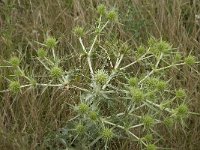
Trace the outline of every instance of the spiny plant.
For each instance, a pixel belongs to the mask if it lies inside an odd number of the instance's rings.
[[[47,37],[41,48],[37,50],[37,60],[44,69],[46,73],[45,82],[36,76],[30,77],[20,66],[20,58],[14,56],[8,61],[9,67],[13,67],[13,79],[7,79],[8,83],[8,89],[2,92],[11,92],[14,94],[19,94],[26,88],[53,87],[60,90],[67,85],[74,88],[81,93],[79,103],[75,104],[69,104],[74,113],[59,133],[55,133],[56,137],[46,138],[47,145],[53,149],[68,148],[73,145],[76,145],[77,149],[94,149],[95,147],[107,149],[111,148],[111,143],[117,140],[127,140],[131,142],[139,142],[141,149],[154,150],[159,149],[158,140],[163,138],[158,132],[158,126],[165,126],[172,129],[178,125],[184,129],[186,124],[185,121],[192,112],[189,110],[187,93],[183,88],[175,89],[170,85],[170,79],[167,78],[167,74],[170,69],[177,69],[185,65],[191,67],[197,62],[196,58],[191,55],[184,57],[167,42],[161,39],[156,39],[152,37],[148,40],[146,45],[142,45],[134,49],[130,43],[121,41],[108,32],[112,31],[115,24],[119,22],[118,15],[115,9],[109,10],[103,5],[97,6],[97,14],[98,18],[90,30],[86,31],[86,27],[78,26],[73,29],[74,34],[80,43],[80,55],[84,54],[84,60],[88,67],[80,68],[78,76],[84,77],[84,87],[76,86],[79,84],[71,81],[76,80],[77,75],[73,75],[74,79],[69,80],[70,72],[71,68],[65,69],[62,65],[60,57],[56,51],[58,41],[53,37]],[[87,37],[90,39],[88,43],[83,39]],[[56,146],[50,143],[61,142]]]

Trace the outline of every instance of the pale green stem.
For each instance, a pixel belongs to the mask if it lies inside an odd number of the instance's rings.
[[[0,66],[0,68],[12,68],[12,66]]]
[[[91,56],[94,49],[94,46],[97,40],[98,36],[98,34],[97,34],[94,39],[89,51],[87,54],[87,60],[89,67],[92,78],[93,80],[94,76],[94,71],[92,67]],[[107,21],[104,26],[101,28],[100,32],[105,28],[108,23]],[[99,22],[98,28],[100,28],[100,24]]]
[[[158,66],[163,56],[163,53],[161,53],[159,58],[156,64],[154,69],[145,76],[139,83],[140,84],[146,79],[154,73]]]
[[[97,40],[98,36],[98,34],[97,34],[94,39],[89,51],[89,56],[91,54],[94,48],[94,46]],[[100,30],[100,32],[106,27],[109,22],[108,20]],[[98,28],[99,30],[100,27],[100,22]]]
[[[87,52],[82,40],[81,36],[79,39],[79,41],[80,43],[84,52],[87,54]]]
[[[185,65],[185,63],[182,63],[178,64],[174,64],[164,67],[157,69],[155,70],[158,71],[159,71],[171,68],[171,67],[178,66]]]
[[[137,128],[138,127],[145,125],[143,124],[140,124],[136,125],[129,127],[129,129]]]
[[[87,59],[89,67],[91,74],[93,80],[94,74],[94,72],[92,66],[91,60],[91,56],[89,56],[89,53]]]
[[[45,65],[43,61],[38,58],[39,62],[44,66],[46,70],[50,71],[50,69]]]
[[[104,123],[109,124],[116,127],[124,130],[134,137],[136,139],[139,141],[140,141],[146,146],[147,146],[146,143],[144,143],[141,139],[131,132],[124,127],[110,122],[103,119],[101,119]]]
[[[139,61],[152,57],[154,56],[152,55],[145,57],[147,53],[148,55],[149,50],[149,48],[146,53],[143,55],[137,60],[119,69],[122,70],[123,70],[133,65]]]
[[[147,100],[145,101],[154,106],[155,106],[160,109],[163,110],[163,107],[162,109],[161,105],[159,105],[151,101]],[[165,112],[166,111],[170,113],[173,111],[168,108],[164,108]]]
[[[109,78],[102,88],[104,90],[112,79],[113,77],[116,73],[115,69],[116,70],[117,70],[124,56],[124,54],[122,54],[118,60],[117,60],[115,65],[114,70],[109,77]]]
[[[31,81],[31,79],[27,77],[21,69],[19,66],[18,69],[22,74],[23,77],[29,81]]]
[[[163,53],[162,52],[156,64],[155,68],[157,68],[160,62],[163,57]]]
[[[55,61],[56,61],[56,57],[54,48],[52,48],[52,52],[54,60]]]
[[[138,84],[140,84],[150,76],[154,73],[155,70],[151,70],[151,72],[150,72],[141,80],[140,81]]]
[[[52,65],[54,65],[54,64],[49,58],[48,60],[45,56],[45,60]]]

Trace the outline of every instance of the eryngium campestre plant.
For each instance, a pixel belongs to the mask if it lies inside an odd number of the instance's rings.
[[[140,143],[142,148],[152,150],[159,149],[159,142],[163,137],[159,139],[157,126],[165,126],[172,129],[176,126],[184,127],[184,122],[191,112],[189,111],[187,92],[181,87],[177,89],[173,89],[167,76],[169,69],[176,69],[181,66],[186,65],[190,67],[196,63],[196,58],[190,55],[185,58],[175,49],[168,42],[161,39],[150,38],[146,44],[135,48],[129,42],[115,38],[117,33],[114,32],[113,27],[118,21],[118,13],[113,9],[109,11],[103,4],[97,7],[96,16],[99,17],[90,30],[86,31],[87,27],[76,26],[72,31],[80,44],[75,53],[76,61],[84,54],[83,59],[87,66],[78,69],[79,74],[73,75],[69,72],[76,72],[71,68],[67,68],[63,65],[65,61],[71,61],[67,59],[62,61],[56,50],[58,43],[55,37],[48,37],[37,52],[37,57],[38,62],[44,69],[45,79],[40,76],[30,77],[24,73],[17,81],[10,81],[7,91],[17,93],[24,88],[31,87],[38,88],[45,87],[43,88],[53,87],[63,91],[66,85],[80,95],[78,104],[73,104],[77,98],[77,94],[74,95],[74,100],[70,105],[73,114],[62,130],[66,132],[59,132],[58,137],[62,142],[62,147],[67,150],[72,144],[82,149],[92,149],[96,147],[108,149],[113,145],[108,144],[115,141],[126,140],[126,141]],[[22,72],[19,59],[16,57],[12,57],[9,62],[10,66]],[[80,77],[84,78],[80,83],[75,81]],[[78,51],[81,56],[76,56]],[[58,149],[61,145],[57,143]],[[90,40],[83,40],[86,38]]]

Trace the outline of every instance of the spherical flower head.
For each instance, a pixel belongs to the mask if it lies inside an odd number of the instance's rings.
[[[170,44],[168,42],[160,40],[159,41],[154,38],[150,38],[148,41],[148,44],[150,48],[150,50],[153,54],[157,55],[161,53],[168,53],[172,48]]]
[[[86,130],[84,125],[80,123],[77,125],[76,125],[75,129],[78,134],[84,134],[85,130]]]
[[[63,71],[62,68],[57,67],[53,67],[50,71],[51,76],[54,78],[59,78],[63,75]]]
[[[108,12],[107,15],[107,19],[110,21],[116,21],[118,19],[118,15],[116,11],[114,10],[112,10]]]
[[[153,135],[152,134],[148,134],[144,136],[143,139],[147,142],[149,143],[150,142],[153,140]]]
[[[143,101],[144,99],[144,94],[142,90],[138,88],[135,88],[131,87],[130,90],[131,95],[134,102],[139,103]]]
[[[156,92],[154,91],[150,91],[146,93],[145,96],[148,100],[153,101],[157,100],[156,99]]]
[[[16,93],[20,92],[20,86],[21,86],[19,82],[20,81],[11,81],[9,85],[9,90],[14,93]]]
[[[175,58],[175,62],[179,62],[182,58],[181,54],[180,53],[176,53],[175,56],[174,60]]]
[[[146,51],[147,50],[145,46],[142,45],[138,47],[136,51],[136,53],[137,57],[141,57]]]
[[[46,52],[43,48],[39,48],[41,49],[38,49],[37,53],[38,57],[42,59],[46,57],[47,55],[47,50]]]
[[[106,14],[106,6],[102,4],[101,4],[99,5],[98,5],[97,9],[97,13],[103,16],[104,15]]]
[[[166,53],[170,51],[172,49],[170,44],[168,42],[164,41],[160,40],[162,41],[159,41],[156,45],[157,50],[160,52]]]
[[[147,42],[149,47],[153,47],[158,41],[153,37],[150,37]]]
[[[15,57],[11,57],[9,61],[9,63],[13,66],[11,67],[15,67],[15,68],[19,66],[20,64],[20,59],[19,58],[14,56]]]
[[[102,84],[106,84],[106,82],[107,82],[109,77],[107,73],[103,70],[99,70],[95,73],[94,78],[96,82],[96,83],[100,84],[104,85]]]
[[[55,48],[57,44],[57,40],[53,37],[48,37],[45,42],[45,44],[47,47],[48,48]]]
[[[169,117],[168,117],[164,119],[163,123],[168,127],[172,127],[174,125],[174,121],[173,118]]]
[[[189,110],[187,105],[186,104],[182,104],[176,108],[174,112],[176,116],[176,117],[180,118],[184,118],[188,116]]]
[[[167,85],[167,82],[154,77],[149,77],[148,79],[147,77],[146,84],[147,84],[149,88],[154,89],[156,88],[157,90],[162,91],[165,89],[166,89]]]
[[[85,28],[81,27],[78,26],[74,28],[73,31],[74,35],[78,37],[83,37],[85,33],[84,30],[84,29]]]
[[[148,144],[146,148],[148,149],[146,150],[157,150],[157,149],[156,145],[152,144]]]
[[[108,128],[104,128],[101,133],[102,138],[106,141],[110,140],[114,137],[114,133],[113,133],[112,129]]]
[[[152,127],[155,123],[154,117],[153,119],[151,116],[147,115],[142,118],[142,123],[143,123],[145,128],[149,128]]]
[[[176,98],[179,99],[184,99],[186,97],[186,93],[184,89],[178,89],[176,92]]]
[[[99,28],[97,28],[96,27],[95,32],[97,35],[101,33],[101,29]]]
[[[159,79],[154,77],[150,77],[145,80],[147,81],[145,81],[149,88],[155,89],[157,85],[157,84],[159,81]]]
[[[22,70],[17,69],[15,70],[14,71],[14,75],[17,77],[21,77],[25,75],[24,71]]]
[[[125,54],[129,54],[131,49],[130,48],[128,44],[129,43],[123,43],[120,48],[120,53]]]
[[[33,86],[31,87],[36,87],[37,83],[37,81],[36,80],[32,78],[31,80],[30,78],[30,84]]]
[[[132,87],[135,87],[136,86],[138,82],[138,78],[136,77],[131,77],[128,82],[130,83],[128,84]]]
[[[80,114],[84,114],[88,113],[89,109],[89,106],[88,105],[84,103],[80,103],[78,107],[78,110]]]
[[[184,59],[185,64],[190,65],[192,65],[196,63],[196,59],[195,56],[190,55],[188,56]]]
[[[98,119],[98,115],[97,112],[93,111],[92,111],[90,112],[89,113],[89,117],[92,121],[96,121]]]
[[[160,91],[162,91],[166,89],[167,85],[167,83],[165,81],[159,80],[158,81],[156,84],[156,88]]]

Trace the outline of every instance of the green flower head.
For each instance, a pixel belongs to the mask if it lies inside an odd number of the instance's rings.
[[[90,112],[89,113],[89,118],[94,121],[96,121],[98,119],[98,115],[97,112],[93,111],[92,111]]]
[[[168,127],[172,127],[174,125],[174,121],[173,118],[169,117],[168,117],[164,119],[163,123]]]
[[[107,73],[103,70],[99,70],[95,73],[94,78],[96,82],[96,83],[101,84],[105,84],[107,81],[109,77]]]
[[[74,35],[78,37],[83,37],[85,33],[84,30],[84,29],[85,28],[81,27],[78,26],[74,28],[73,31]]]
[[[180,53],[176,53],[175,56],[174,60],[175,58],[175,62],[179,62],[182,58],[181,54]]]
[[[185,63],[185,64],[190,65],[192,65],[196,63],[196,57],[191,55],[188,56],[184,59]]]
[[[143,117],[142,120],[143,125],[144,123],[145,128],[148,128],[153,127],[153,126],[155,123],[154,117],[153,119],[151,116],[147,115]]]
[[[118,13],[114,10],[112,10],[108,12],[107,15],[107,19],[110,21],[116,21],[118,18]]]
[[[150,48],[150,50],[153,54],[157,55],[161,53],[167,53],[172,50],[172,49],[171,45],[167,42],[162,40],[156,40],[155,38],[151,38],[148,40],[148,44]]]
[[[50,71],[51,76],[54,78],[59,78],[63,75],[63,71],[62,68],[57,67],[53,67]]]
[[[48,37],[45,42],[45,44],[47,47],[48,48],[55,48],[58,42],[57,41],[54,37]]]
[[[144,46],[142,45],[138,47],[136,51],[136,57],[138,58],[142,56],[144,53],[145,55],[145,53],[147,50],[148,49]]]
[[[41,49],[38,49],[37,53],[38,57],[43,59],[44,58],[47,56],[47,50],[46,52],[43,48],[39,48]]]
[[[156,84],[156,88],[160,91],[161,91],[165,90],[167,86],[167,82],[162,80],[159,80]]]
[[[176,92],[176,98],[179,99],[184,99],[186,97],[186,93],[184,89],[178,89]]]
[[[160,52],[166,53],[170,51],[172,49],[170,44],[168,42],[164,41],[160,40],[162,41],[159,41],[156,45],[157,50]]]
[[[130,83],[128,84],[132,87],[135,87],[136,86],[138,82],[138,78],[136,77],[131,77],[128,82]]]
[[[152,142],[153,138],[153,135],[152,134],[148,134],[144,136],[143,138],[146,142],[150,143],[148,142]]]
[[[109,140],[110,140],[114,137],[114,133],[113,133],[112,129],[108,128],[104,128],[101,133],[102,138],[106,141]]]
[[[9,61],[9,62],[12,66],[16,68],[17,67],[20,65],[20,59],[18,57],[14,56],[15,57],[11,57]]]
[[[158,91],[162,91],[166,89],[167,87],[167,82],[163,80],[158,79],[160,78],[151,77],[146,80],[146,84],[147,84],[149,88],[153,89],[157,89]]]
[[[79,123],[80,124],[76,125],[75,129],[78,134],[84,134],[86,129],[85,130],[85,126],[83,124]]]
[[[174,111],[175,116],[178,118],[186,118],[188,116],[189,110],[187,105],[185,104],[181,104],[181,105],[177,107]]]
[[[148,144],[147,146],[147,150],[157,150],[157,149],[156,145],[152,144]]]
[[[102,4],[100,4],[99,6],[98,4],[97,10],[98,14],[102,15],[102,16],[106,14],[106,6]]]
[[[20,92],[20,86],[21,86],[19,82],[20,81],[11,81],[9,85],[9,90],[14,93],[16,93]]]
[[[139,103],[143,101],[144,99],[144,95],[145,95],[141,89],[137,88],[135,88],[131,87],[130,89],[130,93],[134,102]]]
[[[84,103],[80,103],[78,107],[78,110],[80,114],[84,114],[88,113],[89,109],[89,106],[88,105]]]

